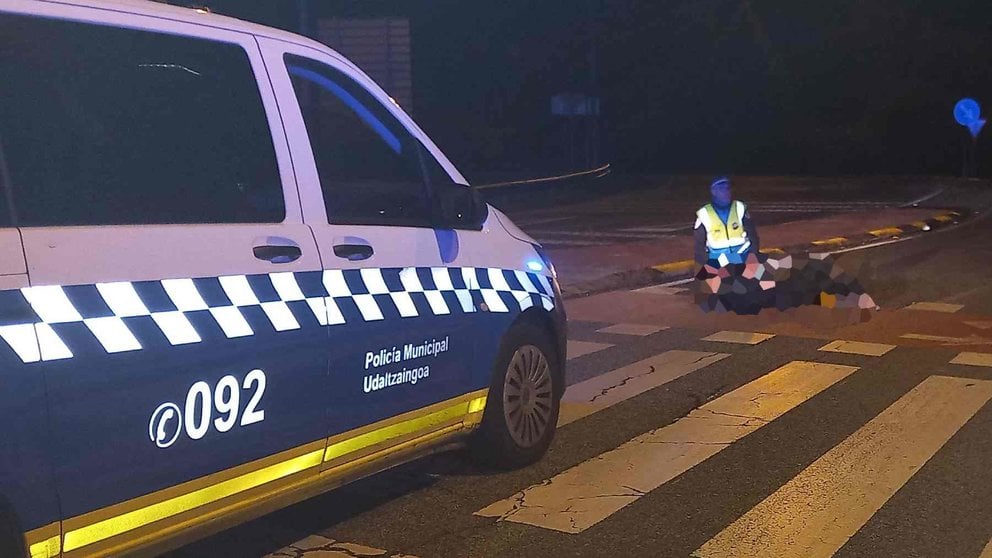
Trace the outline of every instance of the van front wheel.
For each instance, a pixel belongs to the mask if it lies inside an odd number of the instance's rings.
[[[471,449],[481,463],[499,468],[510,469],[530,464],[540,459],[547,450],[554,436],[559,412],[560,400],[557,396],[563,376],[550,335],[545,331],[529,324],[520,324],[512,329],[505,338],[494,367],[488,400],[481,427],[472,441]]]

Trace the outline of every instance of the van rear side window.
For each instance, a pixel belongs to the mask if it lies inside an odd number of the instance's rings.
[[[329,221],[336,224],[383,225],[426,227],[431,225],[428,190],[424,171],[425,163],[431,156],[415,137],[371,94],[351,78],[336,69],[298,56],[286,55],[285,60],[305,122],[322,188]]]
[[[0,14],[0,147],[18,226],[281,222],[285,215],[284,199],[269,127],[247,53],[239,45],[104,26]]]

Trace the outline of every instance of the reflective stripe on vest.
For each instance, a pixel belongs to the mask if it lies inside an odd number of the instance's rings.
[[[698,217],[707,230],[707,249],[717,250],[741,246],[747,242],[746,233],[743,228],[742,217],[746,211],[745,203],[736,200],[731,206],[727,222],[723,222],[712,205],[708,204],[697,212]]]

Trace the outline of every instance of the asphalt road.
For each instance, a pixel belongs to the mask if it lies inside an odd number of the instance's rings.
[[[631,183],[635,179],[618,177],[612,182],[608,179],[590,184],[575,193],[564,190],[534,191],[529,197],[525,191],[509,198],[502,192],[490,194],[495,205],[506,213],[526,232],[550,249],[645,241],[674,236],[691,234],[696,210],[709,200],[708,182],[703,178],[664,182],[661,178],[642,177]],[[768,225],[830,214],[869,211],[932,201],[952,182],[939,179],[808,179],[804,181],[792,178],[742,177],[734,181],[734,195],[747,202],[753,217],[759,225]]]
[[[681,285],[615,292],[569,301],[571,346],[563,424],[547,457],[535,466],[507,474],[481,470],[459,453],[443,454],[375,476],[172,553],[175,558],[227,556],[508,556],[821,556],[992,557],[992,467],[992,355],[992,318],[992,218],[984,213],[959,226],[899,242],[837,255],[841,267],[856,272],[882,309],[865,322],[859,313],[815,307],[750,316],[701,314]]]

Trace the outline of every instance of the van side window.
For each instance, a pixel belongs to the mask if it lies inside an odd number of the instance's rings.
[[[286,63],[305,122],[319,175],[329,221],[336,224],[430,226],[429,196],[425,179],[425,164],[431,156],[417,139],[368,91],[342,72],[323,64],[292,55],[286,55]]]
[[[0,140],[19,226],[281,222],[285,216],[284,198],[271,136],[254,74],[246,52],[238,45],[164,34],[73,22],[0,14]]]

